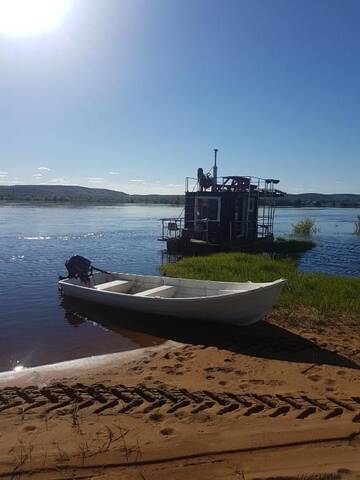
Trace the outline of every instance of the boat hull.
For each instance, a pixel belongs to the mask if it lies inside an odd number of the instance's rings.
[[[213,283],[229,289],[222,295],[210,295],[201,297],[173,298],[144,297],[108,291],[100,291],[80,284],[68,283],[70,281],[64,280],[59,282],[64,295],[119,309],[128,309],[151,314],[166,316],[240,325],[249,325],[260,321],[273,306],[276,301],[277,295],[285,280],[281,280],[263,285],[255,289],[251,283],[252,289],[248,290],[244,289],[236,291],[230,289],[237,285],[250,285],[222,282],[202,282],[209,288],[213,288]],[[164,278],[169,285],[178,282],[184,282],[188,289],[195,288],[203,281],[179,279],[171,279],[167,277],[154,277],[148,276],[147,279],[155,279]],[[118,274],[120,278],[125,279],[127,274]],[[128,275],[133,278],[138,276]]]

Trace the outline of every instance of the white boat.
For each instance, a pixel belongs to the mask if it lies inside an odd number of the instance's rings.
[[[280,288],[287,281],[282,279],[266,283],[258,283],[246,282],[242,283],[184,279],[159,276],[138,275],[123,273],[94,273],[90,278],[89,282],[83,282],[77,278],[65,279],[58,281],[64,295],[117,308],[129,309],[147,313],[202,320],[239,325],[249,325],[260,321],[273,306]]]

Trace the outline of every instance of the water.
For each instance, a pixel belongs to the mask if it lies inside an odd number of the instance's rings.
[[[164,244],[157,240],[160,233],[160,218],[177,216],[182,211],[180,207],[127,205],[78,207],[64,206],[14,206],[0,206],[0,371],[14,368],[17,364],[29,366],[105,353],[132,349],[160,343],[164,340],[145,329],[134,327],[138,318],[123,312],[106,312],[93,306],[87,309],[69,300],[64,302],[57,289],[57,274],[65,274],[64,261],[72,255],[81,254],[92,260],[93,264],[101,268],[136,273],[157,274]],[[317,245],[313,250],[302,255],[299,262],[299,268],[304,271],[319,271],[344,275],[360,276],[360,238],[352,235],[354,218],[360,213],[358,209],[289,209],[277,210],[275,235],[284,235],[290,232],[292,224],[306,216],[314,219],[319,229],[315,237]]]
[[[92,321],[91,315],[87,320],[74,315],[71,303],[63,304],[57,288],[57,275],[66,273],[64,261],[72,255],[81,254],[92,260],[93,264],[101,268],[136,273],[157,274],[161,258],[160,252],[164,244],[158,241],[159,231],[159,217],[178,215],[179,208],[169,207],[120,205],[116,206],[69,207],[59,206],[42,207],[26,206],[0,206],[0,371],[11,369],[18,364],[29,366],[111,352],[129,350],[158,343],[163,340],[151,335],[142,335],[126,328],[116,332]],[[119,326],[126,320],[119,315]]]
[[[301,255],[298,266],[301,271],[308,272],[320,272],[331,274],[350,276],[360,276],[360,237],[353,234],[354,230],[354,221],[360,213],[360,208],[280,208],[276,211],[275,226],[275,235],[280,236],[287,235],[292,229],[292,225],[307,217],[315,221],[316,232],[312,239],[316,242],[315,248]]]

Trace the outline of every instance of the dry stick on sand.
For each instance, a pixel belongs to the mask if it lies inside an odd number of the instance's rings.
[[[17,456],[16,450],[17,446],[12,447],[9,451],[9,453],[14,455],[14,463],[15,465],[13,470],[13,474],[12,479],[15,476],[17,471],[27,462],[29,458],[29,454],[27,452],[26,454],[26,449],[22,442],[20,440],[19,449],[19,453]],[[33,448],[30,444],[31,449],[30,450],[30,457]]]
[[[77,433],[81,433],[80,424],[80,420],[78,412],[78,405],[77,401],[74,405],[74,408],[73,408],[71,413],[72,417],[72,426],[76,431]]]
[[[90,456],[90,451],[89,446],[86,440],[86,438],[79,446],[80,454],[82,459],[82,463],[84,466],[85,462],[85,458]]]
[[[69,456],[65,451],[61,449],[58,443],[56,443],[56,447],[58,452],[58,456],[56,457],[56,461],[58,461],[60,463],[64,463],[69,461]]]

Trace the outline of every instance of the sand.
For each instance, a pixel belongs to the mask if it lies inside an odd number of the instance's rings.
[[[0,375],[0,478],[59,479],[200,479],[341,478],[360,478],[360,330],[354,327],[336,328],[324,325],[317,329],[305,323],[302,328],[291,328],[275,314],[268,321],[245,329],[206,326],[193,328],[192,333],[180,333],[164,345],[125,354],[116,354]]]

